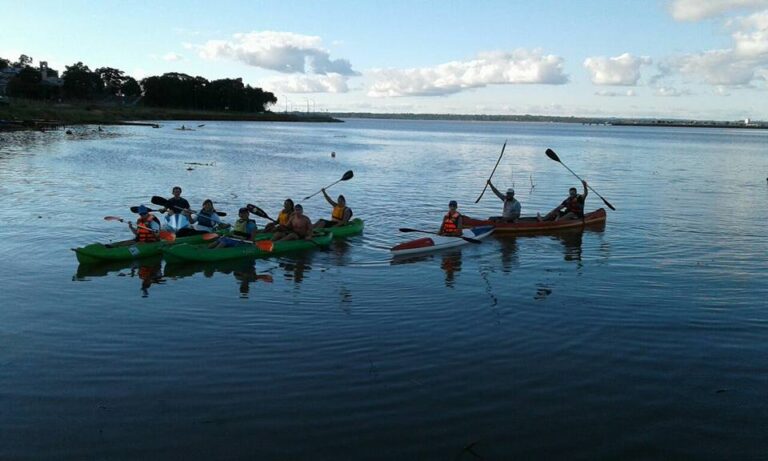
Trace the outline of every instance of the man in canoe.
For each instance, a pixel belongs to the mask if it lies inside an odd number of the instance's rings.
[[[309,240],[313,238],[313,226],[311,220],[303,214],[303,209],[302,205],[298,204],[294,206],[294,211],[291,215],[287,224],[288,230],[285,232],[277,232],[273,237],[273,241],[304,240]]]
[[[553,221],[575,219],[580,219],[584,217],[584,206],[588,193],[587,181],[582,180],[583,190],[583,194],[578,196],[576,187],[569,188],[569,197],[564,200],[561,204],[550,212],[544,217],[538,219],[545,221]]]
[[[131,222],[128,223],[129,228],[135,236],[136,241],[144,243],[155,242],[159,241],[160,224],[159,220],[149,212],[148,208],[142,204],[138,208],[139,217],[136,222],[136,226]]]
[[[462,216],[457,210],[458,205],[454,199],[449,202],[449,208],[448,212],[444,217],[439,232],[440,235],[453,236],[462,236]]]
[[[182,188],[178,186],[174,186],[172,189],[172,198],[168,199],[166,207],[160,210],[161,214],[167,210],[171,210],[177,213],[179,213],[184,210],[189,210],[190,206],[189,202],[181,196]]]
[[[517,221],[519,219],[521,212],[521,205],[519,201],[514,198],[515,193],[513,188],[509,188],[506,190],[506,194],[502,194],[492,183],[490,179],[486,182],[491,188],[495,195],[504,202],[502,217],[491,217],[490,220],[496,222],[502,222],[509,223]]]
[[[283,209],[279,213],[277,218],[277,222],[273,222],[266,225],[264,229],[265,232],[269,232],[284,231],[288,229],[287,225],[290,218],[294,210],[294,202],[289,198],[284,201]]]
[[[323,188],[321,190],[326,200],[333,208],[331,218],[331,220],[320,219],[314,224],[314,228],[325,228],[343,225],[347,224],[351,218],[353,213],[351,208],[347,207],[345,198],[342,194],[338,196],[337,201],[333,201]]]

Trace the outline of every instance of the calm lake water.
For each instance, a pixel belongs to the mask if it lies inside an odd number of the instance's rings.
[[[207,123],[194,131],[176,131],[172,122],[155,129],[140,127],[79,128],[73,140],[62,132],[0,134],[0,251],[3,291],[0,306],[0,459],[518,459],[765,459],[768,454],[768,212],[768,131],[492,123],[350,120],[342,124]],[[135,218],[127,209],[180,185],[195,208],[207,197],[231,216],[246,203],[255,203],[275,216],[286,196],[299,199],[336,180],[350,168],[355,178],[333,187],[367,223],[364,234],[307,255],[214,265],[167,265],[160,261],[95,267],[79,266],[71,247],[129,237],[127,226],[102,220],[107,215]],[[399,234],[398,227],[436,229],[448,201],[456,198],[463,213],[477,218],[500,213],[501,203],[490,191],[474,205],[506,139],[510,141],[493,181],[502,189],[514,185],[526,215],[549,211],[579,182],[564,167],[543,155],[548,147],[615,206],[604,229],[552,236],[499,238],[418,259],[392,261],[387,249],[418,234]],[[302,203],[312,219],[329,216],[330,209],[320,195]],[[588,210],[604,205],[590,193]]]

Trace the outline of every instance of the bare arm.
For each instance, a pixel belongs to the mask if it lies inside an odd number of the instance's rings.
[[[322,192],[326,200],[332,207],[336,207],[337,205],[337,203],[331,199],[329,195],[326,192],[324,188],[323,187]]]
[[[586,181],[584,180],[582,180],[583,190],[583,196],[584,200],[586,200],[588,193],[588,186]]]
[[[505,200],[505,196],[492,184],[490,180],[488,180],[487,184],[489,185],[496,196],[503,201]]]

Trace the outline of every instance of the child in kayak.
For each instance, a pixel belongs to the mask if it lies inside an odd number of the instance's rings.
[[[194,228],[192,234],[213,232],[212,231],[222,223],[214,208],[212,200],[207,199],[203,202],[202,209],[196,214],[192,214],[186,211],[186,214]]]
[[[142,204],[138,208],[139,219],[137,220],[135,225],[131,222],[128,223],[129,228],[135,236],[136,242],[155,242],[159,240],[160,227],[160,223],[158,219],[150,213],[148,208]]]
[[[455,236],[462,236],[462,216],[457,210],[458,205],[454,199],[449,202],[449,208],[448,212],[444,217],[439,232],[440,235]]]
[[[244,240],[252,240],[257,230],[257,226],[255,221],[249,218],[249,209],[245,207],[239,209],[238,216],[238,220],[232,225],[232,236],[235,238],[221,237],[215,244],[211,244],[208,248],[222,248],[233,247],[238,245],[244,243]]]

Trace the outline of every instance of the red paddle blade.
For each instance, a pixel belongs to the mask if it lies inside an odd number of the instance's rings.
[[[161,231],[159,234],[159,238],[164,241],[171,242],[175,241],[176,237],[177,236],[173,233],[168,231]]]
[[[274,242],[269,240],[261,240],[263,241],[258,241],[254,242],[254,245],[261,250],[267,252],[272,252],[274,248]]]
[[[220,237],[220,235],[216,233],[206,233],[201,236],[204,241],[207,241],[214,240]]]

